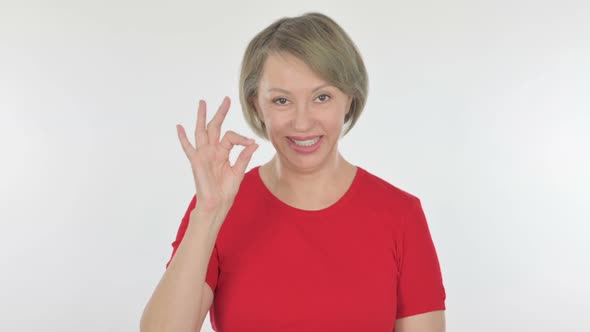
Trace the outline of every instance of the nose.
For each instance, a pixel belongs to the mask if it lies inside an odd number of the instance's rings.
[[[293,125],[295,130],[301,132],[306,132],[312,128],[314,120],[313,120],[309,105],[304,103],[296,108],[294,117],[293,121]]]

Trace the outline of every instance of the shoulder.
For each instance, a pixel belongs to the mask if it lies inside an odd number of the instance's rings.
[[[260,166],[254,166],[244,174],[244,176],[240,186],[240,192],[241,190],[242,192],[245,187],[248,191],[259,187],[258,174],[258,170]]]
[[[248,209],[256,206],[260,206],[264,201],[263,197],[266,197],[267,194],[266,189],[263,184],[259,177],[258,170],[260,166],[254,166],[244,174],[244,176],[242,180],[234,201],[234,210],[238,207],[245,205]]]
[[[391,183],[379,176],[361,167],[358,167],[361,173],[362,191],[373,199],[382,199],[388,203],[394,205],[397,207],[403,206],[407,207],[420,202],[420,200],[417,196],[398,186]]]

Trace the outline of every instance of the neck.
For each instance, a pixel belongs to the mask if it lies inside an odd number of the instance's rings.
[[[316,169],[308,170],[304,171],[296,169],[283,162],[275,155],[272,160],[267,163],[270,185],[275,192],[285,195],[301,199],[315,199],[319,195],[326,192],[326,188],[332,188],[337,185],[342,176],[355,167],[347,161],[338,152],[335,156]]]

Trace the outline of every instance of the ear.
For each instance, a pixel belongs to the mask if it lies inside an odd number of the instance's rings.
[[[349,114],[351,110],[351,106],[352,102],[354,99],[351,95],[350,97],[349,95],[348,100],[346,107],[346,112],[345,116],[349,116],[347,115]]]

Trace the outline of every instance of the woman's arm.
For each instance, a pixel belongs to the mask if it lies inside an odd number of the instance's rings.
[[[145,308],[141,319],[140,328],[141,332],[160,331],[183,331],[192,332],[200,330],[204,317],[203,313],[210,308],[201,308],[203,304],[203,294],[209,260],[212,253],[221,223],[215,219],[223,216],[216,216],[208,214],[199,214],[196,210],[191,213],[189,225],[183,240],[179,246],[175,255]]]
[[[416,315],[406,317],[396,320],[395,329],[396,332],[445,332],[445,311],[441,310],[439,311],[434,311]]]

